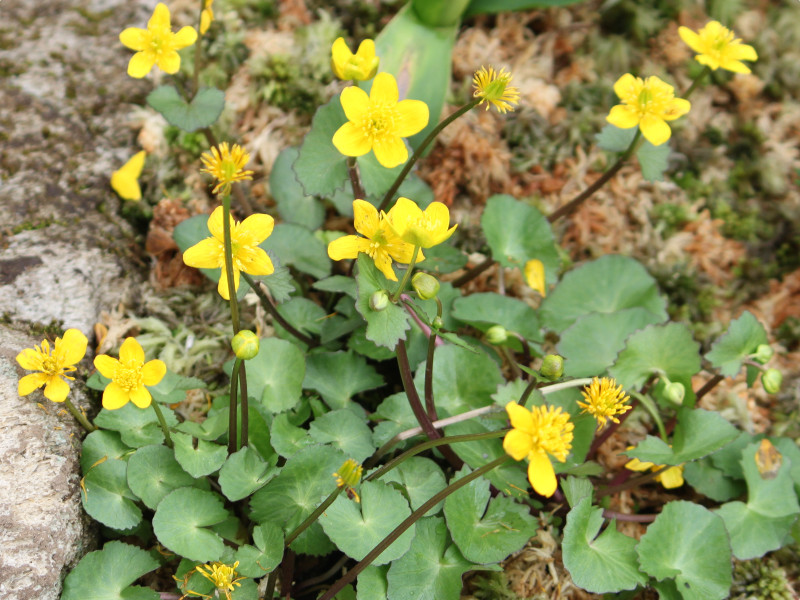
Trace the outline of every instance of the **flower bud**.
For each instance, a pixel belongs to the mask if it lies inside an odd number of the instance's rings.
[[[259,353],[259,338],[254,332],[247,330],[242,330],[237,333],[232,340],[231,345],[236,357],[242,360],[248,360],[253,358]]]
[[[423,272],[417,272],[412,279],[412,286],[417,293],[420,299],[425,300],[429,300],[435,298],[439,292],[440,286],[439,282],[435,277]]]
[[[369,305],[372,310],[378,312],[385,310],[389,304],[389,298],[387,292],[382,290],[379,290],[372,294],[369,301]]]
[[[562,356],[554,354],[546,355],[540,369],[540,374],[547,379],[552,380],[558,379],[563,375],[564,367],[564,360]]]
[[[437,315],[432,321],[432,327],[436,330],[437,330],[441,329],[444,325],[443,319],[439,316]]]
[[[771,359],[774,354],[774,350],[772,348],[769,344],[760,344],[757,348],[755,352],[752,356],[754,360],[761,364],[765,364]]]
[[[782,373],[776,369],[768,369],[762,373],[762,385],[765,391],[770,394],[775,394],[780,391],[782,383]]]
[[[685,388],[683,384],[679,382],[669,382],[664,389],[664,395],[668,401],[678,406],[682,405],[685,395]]]
[[[507,340],[508,334],[507,330],[503,326],[499,325],[495,325],[486,330],[486,338],[489,343],[494,345],[498,345],[503,343]]]

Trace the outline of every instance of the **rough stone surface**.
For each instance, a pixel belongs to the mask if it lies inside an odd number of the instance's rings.
[[[119,32],[128,25],[145,25],[156,0],[2,0],[0,7],[0,318],[11,326],[0,326],[0,577],[0,597],[4,600],[58,600],[65,573],[92,547],[80,501],[79,440],[81,433],[68,415],[58,415],[60,408],[37,392],[23,399],[17,396],[17,380],[24,374],[14,360],[19,350],[40,343],[45,335],[26,336],[36,324],[60,323],[64,328],[77,327],[92,339],[92,328],[101,310],[109,310],[128,298],[144,275],[146,263],[140,258],[141,239],[119,215],[120,204],[109,185],[110,173],[137,151],[133,130],[127,126],[131,103],[141,104],[154,82],[133,80],[125,74],[130,53],[118,41]],[[83,397],[76,390],[73,402]]]
[[[46,400],[38,392],[21,399],[16,392],[18,378],[24,374],[14,359],[20,351],[41,342],[0,324],[0,470],[0,597],[9,600],[55,600],[60,596],[63,569],[77,562],[92,546],[88,519],[83,513],[80,496],[79,442],[81,431],[69,414],[59,414],[61,406]],[[73,384],[72,402],[80,404],[83,397]]]

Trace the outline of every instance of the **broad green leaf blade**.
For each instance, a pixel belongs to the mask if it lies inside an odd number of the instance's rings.
[[[565,6],[579,2],[581,0],[471,0],[464,16],[468,17],[476,15],[490,13],[488,14],[504,11],[528,10],[534,8],[542,8],[554,6]]]
[[[370,429],[364,421],[352,411],[347,409],[338,409],[325,414],[312,421],[308,431],[308,436],[314,441],[320,443],[328,443],[341,450],[343,454],[361,463],[374,453],[375,447],[372,441],[372,434]]]
[[[191,132],[208,127],[217,121],[225,105],[225,93],[217,88],[201,88],[189,104],[179,94],[175,86],[162,85],[152,91],[147,98],[147,102],[150,106],[163,115],[167,122],[187,132]]]
[[[601,258],[584,264],[565,275],[556,287],[544,300],[540,309],[540,315],[543,325],[557,332],[563,331],[583,315],[594,313],[613,313],[623,309],[637,307],[644,308],[658,317],[661,322],[667,320],[666,299],[661,296],[656,281],[640,263],[631,258],[618,255],[608,255]]]
[[[106,543],[102,550],[93,551],[85,555],[78,564],[65,578],[61,600],[158,600],[160,596],[157,592],[149,588],[129,585],[144,575],[159,567],[159,563],[146,551],[140,548],[117,541],[111,541]]]
[[[593,484],[588,478],[584,477],[568,476],[561,481],[561,487],[570,507],[574,509],[581,500],[586,497],[591,498],[593,494],[594,488]]]
[[[447,242],[424,250],[425,259],[420,265],[424,271],[434,274],[445,274],[453,272],[465,266],[468,261],[467,255],[453,246],[451,242]]]
[[[632,334],[627,340],[625,348],[620,352],[614,365],[609,369],[609,373],[626,389],[639,389],[654,373],[663,372],[672,381],[688,378],[696,374],[701,369],[700,347],[686,326],[677,322],[663,325],[651,325]],[[693,403],[693,395],[690,389],[686,389],[687,394]]]
[[[321,331],[327,315],[325,310],[320,306],[311,300],[303,297],[295,297],[276,307],[279,314],[285,318],[287,322],[303,333],[314,335],[318,335]],[[285,339],[294,343],[298,343],[297,339],[280,325],[279,323],[275,323],[276,334]]]
[[[661,321],[658,316],[642,308],[635,307],[612,313],[593,313],[579,317],[572,325],[562,332],[557,347],[558,353],[565,358],[564,369],[565,376],[582,377],[601,375],[611,366],[619,353],[625,346],[625,341],[629,335],[647,326]]]
[[[119,432],[99,429],[89,433],[83,441],[80,460],[82,473],[87,473],[92,466],[98,461],[104,458],[126,460],[132,449],[121,441]]]
[[[207,384],[198,378],[181,376],[169,370],[156,386],[148,387],[152,395],[153,399],[161,404],[174,404],[185,400],[187,390],[205,388]]]
[[[373,419],[379,421],[374,430],[373,437],[376,444],[381,445],[385,443],[400,432],[419,426],[414,416],[405,393],[401,392],[387,397],[378,407],[372,416]]]
[[[704,410],[685,407],[678,410],[678,422],[675,429],[671,448],[660,438],[649,436],[634,449],[626,452],[628,456],[659,465],[671,465],[675,466],[707,456],[731,442],[739,435],[739,431],[718,413]]]
[[[174,446],[175,458],[182,468],[193,477],[197,478],[214,473],[223,465],[227,457],[227,449],[223,446],[200,439],[195,448],[192,436],[178,432],[172,435]]]
[[[498,496],[490,500],[489,481],[481,477],[471,482],[450,495],[445,499],[444,512],[448,528],[456,545],[467,560],[481,564],[489,564],[501,561],[524,546],[535,533],[537,528],[536,520],[530,515],[528,508],[504,496]],[[470,472],[465,466],[453,479],[451,483],[465,476]]]
[[[287,459],[286,463],[280,473],[252,496],[250,503],[251,518],[259,523],[270,522],[280,525],[286,533],[291,532],[331,493],[336,489],[336,482],[332,474],[338,470],[347,458],[339,451],[329,447],[316,445],[303,448]],[[317,555],[326,554],[335,548],[324,534],[320,525],[317,521],[291,544],[292,550]]]
[[[162,445],[150,445],[139,449],[128,459],[127,481],[130,488],[145,504],[149,508],[155,510],[161,500],[170,492],[181,487],[193,486],[195,479],[183,470],[175,459],[173,451]]]
[[[304,354],[294,343],[274,338],[261,339],[258,356],[247,362],[248,394],[259,400],[266,410],[272,413],[279,413],[293,408],[297,403],[302,392],[302,384],[305,374],[305,365]]]
[[[688,463],[684,466],[683,475],[685,480],[698,492],[718,502],[725,502],[741,496],[745,493],[746,487],[741,480],[727,477],[722,470],[714,467],[711,458],[709,457],[700,460]]]
[[[292,223],[282,223],[275,226],[272,234],[259,246],[278,258],[282,264],[289,265],[316,278],[322,278],[330,275],[331,267],[331,261],[328,256],[325,244],[306,228]]]
[[[564,564],[578,586],[588,591],[600,594],[634,589],[647,583],[648,578],[639,571],[635,550],[636,540],[618,532],[616,528],[616,522],[612,521],[602,533],[598,534],[603,523],[602,508],[592,506],[591,497],[587,495],[568,513],[562,546]]]
[[[357,584],[357,600],[386,600],[388,597],[388,589],[387,576],[389,565],[379,566],[370,565],[358,575]]]
[[[526,303],[518,299],[493,293],[476,293],[468,296],[457,298],[453,303],[453,316],[460,321],[474,325],[484,331],[493,325],[501,325],[510,331],[518,333],[528,340],[533,341],[541,341],[538,318],[536,312]]]
[[[702,506],[686,501],[668,502],[636,546],[640,569],[658,580],[674,579],[678,589],[685,600],[721,600],[727,597],[732,583],[731,551],[723,520]]]
[[[759,471],[755,460],[759,445],[755,443],[747,446],[742,453],[741,463],[748,488],[748,499],[746,504],[738,501],[726,503],[715,511],[723,520],[730,536],[734,556],[738,559],[745,560],[762,556],[768,552],[782,547],[790,537],[790,530],[800,511],[792,480],[790,476],[791,463],[785,456],[777,472],[763,475]]]
[[[307,359],[304,387],[316,390],[331,409],[343,408],[349,404],[354,396],[361,392],[383,386],[385,382],[372,366],[368,365],[366,359],[351,352],[330,352],[310,354]]]
[[[367,322],[366,339],[371,341],[377,345],[393,350],[399,341],[406,339],[406,332],[410,327],[409,317],[404,309],[390,302],[382,311],[375,311],[370,306],[370,299],[375,292],[395,289],[397,283],[392,284],[390,289],[388,282],[369,257],[361,252],[357,260],[358,267],[357,282],[358,298],[356,302],[356,308]]]
[[[727,332],[714,342],[710,350],[705,356],[722,375],[729,377],[735,376],[741,368],[743,360],[756,351],[757,347],[762,344],[767,344],[768,340],[764,328],[749,311],[745,311],[739,318],[731,322]]]
[[[270,429],[270,443],[278,454],[284,458],[288,458],[302,448],[315,443],[309,436],[307,429],[295,426],[291,423],[288,413],[282,413],[274,416]]]
[[[310,230],[314,230],[320,227],[324,221],[325,209],[321,202],[313,196],[306,195],[302,185],[298,180],[292,167],[299,154],[298,148],[292,147],[282,151],[274,161],[269,179],[270,193],[276,202],[278,211],[282,219],[287,222],[296,224]]]
[[[352,558],[360,560],[412,513],[407,502],[399,491],[381,482],[370,481],[362,483],[360,490],[361,502],[357,503],[342,493],[318,520],[324,531],[340,550]],[[415,525],[412,525],[371,563],[380,566],[401,557],[408,549],[414,536]]]
[[[255,545],[244,545],[239,547],[236,553],[236,559],[240,563],[236,570],[246,577],[261,577],[275,568],[280,562],[283,556],[284,540],[283,533],[278,525],[270,523],[263,523],[253,528],[252,536]]]
[[[164,440],[164,436],[154,409],[150,408],[140,409],[130,402],[120,408],[114,410],[102,409],[95,419],[96,426],[119,432],[123,443],[131,447],[137,448],[154,444],[161,444]],[[177,426],[178,421],[172,410],[162,406],[162,412],[169,427]]]
[[[347,121],[338,96],[333,98],[326,104],[319,107],[313,119],[311,129],[306,135],[293,165],[294,173],[308,196],[330,196],[343,187],[348,179],[346,157],[339,152],[332,143],[333,134]]]
[[[229,513],[224,507],[221,497],[214,493],[186,487],[177,489],[166,496],[158,506],[152,521],[154,534],[164,546],[182,556],[198,562],[220,561],[225,548],[222,537],[206,528],[222,522],[229,518]]]
[[[670,152],[669,144],[665,142],[659,146],[655,146],[645,139],[636,153],[644,179],[649,182],[659,181],[663,181],[664,177],[663,173],[667,169]]]
[[[138,499],[129,488],[127,482],[127,463],[121,460],[109,459],[91,468],[83,478],[82,499],[84,509],[92,518],[109,527],[120,530],[130,529],[139,524],[142,518],[142,512],[134,501]]]
[[[537,209],[531,205],[507,195],[496,195],[488,198],[481,220],[482,227],[488,243],[492,251],[492,257],[505,267],[517,267],[522,269],[530,259],[539,259],[545,267],[545,279],[548,284],[556,281],[561,261],[555,244],[551,227],[546,217]]]
[[[613,152],[624,152],[630,145],[634,138],[638,128],[634,127],[626,129],[622,129],[608,123],[606,123],[600,133],[595,136],[596,142],[600,148]]]
[[[447,526],[441,517],[422,518],[416,525],[416,535],[409,549],[403,556],[392,563],[388,573],[388,598],[395,600],[457,600],[461,597],[462,583],[462,575],[473,567],[472,563],[465,559],[457,547],[449,541]]]
[[[403,488],[408,497],[412,510],[416,510],[437,493],[444,489],[447,485],[445,476],[440,467],[433,461],[425,457],[413,456],[381,477],[380,481],[387,483],[397,482]],[[439,503],[422,516],[434,516],[441,510],[443,503]]]
[[[265,462],[259,457],[257,452],[248,447],[244,447],[230,455],[220,470],[219,477],[219,484],[223,494],[231,501],[236,501],[248,496],[265,485],[278,471],[276,467]]]

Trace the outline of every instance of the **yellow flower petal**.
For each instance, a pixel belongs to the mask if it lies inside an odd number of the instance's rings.
[[[533,259],[526,262],[524,269],[524,274],[527,283],[530,288],[539,292],[544,298],[546,295],[545,268],[541,260]]]
[[[184,263],[188,266],[196,268],[220,268],[223,261],[223,249],[220,242],[211,236],[199,242],[185,251],[183,255]]]
[[[112,379],[120,365],[119,360],[107,355],[99,355],[95,357],[93,362],[98,371],[107,379]]]
[[[152,401],[151,393],[143,386],[141,386],[129,392],[129,397],[131,402],[138,407],[143,409],[149,407]]]
[[[379,227],[379,215],[375,206],[364,200],[356,200],[353,202],[354,220],[354,226],[356,231],[367,237],[372,237],[377,231]]]
[[[328,246],[328,255],[333,260],[353,259],[357,258],[359,252],[367,252],[369,248],[369,240],[353,235],[346,235],[330,242]]]
[[[127,71],[128,75],[134,78],[142,78],[147,75],[155,64],[155,58],[148,53],[142,52],[138,52],[132,56],[129,62]]]
[[[639,459],[634,458],[626,463],[625,467],[626,469],[639,472],[648,470],[654,466],[653,463],[640,461]]]
[[[344,89],[340,96],[340,101],[346,117],[350,121],[359,122],[368,115],[370,104],[370,96],[363,90],[355,86],[351,86]]]
[[[531,433],[534,429],[533,425],[534,425],[532,413],[527,409],[514,402],[508,402],[505,407],[512,427],[526,433]]]
[[[395,104],[398,102],[399,96],[398,88],[395,77],[385,71],[376,75],[371,88],[369,98],[372,103]]]
[[[372,144],[369,137],[365,136],[361,128],[351,121],[348,121],[337,130],[332,138],[332,142],[338,151],[346,156],[358,157],[368,153],[372,148]]]
[[[183,26],[177,33],[172,36],[172,47],[177,50],[190,46],[196,42],[198,35],[196,30],[190,26]],[[206,13],[205,9],[202,13]]]
[[[676,119],[684,115],[690,111],[691,107],[691,103],[687,100],[680,98],[676,98],[671,101],[669,110],[664,112],[662,116],[664,120],[671,121]]]
[[[531,436],[518,429],[511,429],[505,436],[503,440],[503,445],[504,451],[508,454],[515,460],[521,460],[527,457],[532,448]]]
[[[614,85],[613,88],[617,96],[624,101],[632,97],[637,97],[642,87],[641,79],[639,80],[631,74],[626,73],[617,80]]]
[[[679,35],[684,42],[693,50],[696,52],[702,52],[702,48],[698,34],[687,27],[681,25],[678,30]]]
[[[26,396],[47,383],[48,377],[46,373],[35,373],[26,375],[21,378],[18,383],[18,396]],[[22,367],[28,369],[32,367]]]
[[[175,51],[164,51],[156,60],[157,66],[163,71],[168,74],[174,74],[178,72],[180,68],[180,64],[181,60],[179,54]]]
[[[26,348],[17,355],[16,360],[21,367],[26,370],[41,370],[42,366],[42,357],[40,353],[35,350],[30,348]]]
[[[546,497],[551,497],[554,493],[557,487],[557,481],[552,464],[545,452],[532,452],[529,457],[528,476],[529,481],[534,490],[539,494]]]
[[[610,124],[622,129],[628,129],[637,126],[639,123],[639,117],[636,112],[629,107],[624,105],[615,105],[611,110],[606,119]]]
[[[141,191],[138,180],[144,166],[146,155],[146,151],[140,151],[135,154],[119,169],[113,172],[111,178],[111,187],[122,199],[136,201],[141,199]]]
[[[108,410],[115,410],[123,406],[128,403],[130,396],[128,392],[113,381],[107,385],[102,396],[102,406]]]
[[[84,358],[88,343],[87,337],[78,329],[70,328],[65,332],[64,337],[59,341],[57,338],[55,346],[55,353],[60,361],[67,365],[74,365]]]
[[[655,146],[660,145],[668,141],[671,135],[671,129],[663,119],[646,113],[642,118],[639,124],[642,134],[649,142]]]
[[[270,236],[274,227],[274,218],[266,214],[256,213],[244,219],[236,229],[237,236],[250,236],[250,241],[256,245],[260,244]]]
[[[70,388],[66,381],[57,376],[49,377],[49,380],[44,389],[44,396],[54,402],[64,402],[69,394]]]
[[[684,484],[683,473],[682,467],[677,466],[673,466],[661,472],[656,478],[665,489],[672,489],[680,487]]]
[[[224,300],[230,300],[230,298],[227,281],[227,274],[226,270],[222,267],[220,278],[218,285],[218,291]],[[234,281],[234,290],[238,291],[240,280],[240,274],[238,269],[233,269]]]
[[[158,384],[163,378],[167,372],[167,368],[164,362],[158,359],[153,359],[144,364],[141,371],[143,385],[148,386],[153,386]]]
[[[427,104],[421,101],[411,99],[407,99],[398,103],[396,109],[399,117],[399,121],[397,127],[397,134],[402,137],[408,137],[419,132],[427,126],[429,119],[429,110]]]
[[[236,256],[241,264],[241,270],[248,274],[258,276],[271,275],[274,271],[274,267],[272,261],[263,249],[256,247],[254,248],[244,248],[239,251]]]
[[[130,27],[123,30],[120,34],[119,38],[121,43],[126,47],[132,50],[139,51],[145,50],[146,46],[146,40],[145,36],[148,31],[140,28]]]
[[[163,28],[170,29],[171,25],[169,9],[164,4],[159,2],[156,6],[152,15],[147,24],[149,30],[154,29]]]
[[[387,215],[390,226],[397,236],[402,238],[409,228],[410,224],[417,221],[423,217],[423,213],[417,204],[405,197],[399,197],[394,206]]]
[[[383,166],[387,168],[393,168],[406,162],[408,158],[408,152],[404,140],[400,137],[388,136],[379,141],[375,140],[372,146],[377,161]]]
[[[398,281],[397,277],[393,269],[393,263],[391,258],[388,253],[384,251],[385,252],[376,252],[373,259],[376,266],[384,275],[388,279],[392,281]]]
[[[332,53],[332,68],[336,76],[340,79],[348,79],[344,73],[344,67],[350,60],[353,56],[343,37],[339,37],[334,42],[331,49]]]
[[[119,354],[120,356],[120,362],[125,365],[134,365],[141,366],[145,360],[145,355],[141,346],[134,337],[127,337],[124,341],[120,348]]]

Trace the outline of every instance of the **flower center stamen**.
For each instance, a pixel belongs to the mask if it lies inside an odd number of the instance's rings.
[[[122,365],[115,374],[114,382],[126,391],[129,392],[138,389],[143,385],[142,378],[141,367],[132,365]]]

